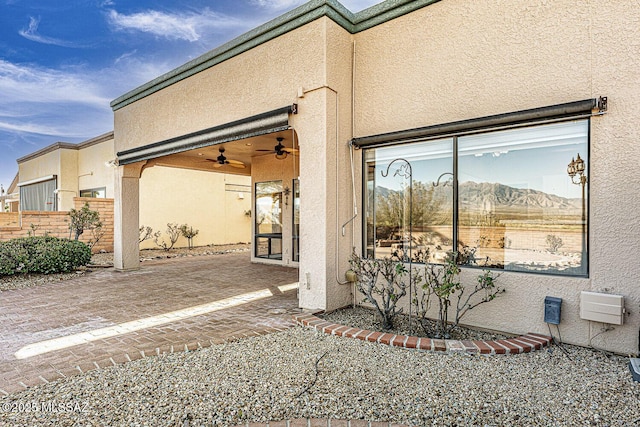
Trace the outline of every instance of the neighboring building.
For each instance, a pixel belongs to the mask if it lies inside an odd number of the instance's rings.
[[[18,199],[19,201],[19,196],[17,188],[18,178],[18,173],[16,175],[10,184],[8,188],[0,188],[0,212],[18,212],[19,206]]]
[[[253,260],[300,267],[299,303],[304,309],[329,310],[353,303],[355,297],[344,279],[351,250],[383,257],[392,248],[407,248],[407,242],[430,249],[437,261],[447,249],[466,250],[467,256],[485,259],[502,274],[498,280],[508,291],[497,300],[476,308],[464,319],[473,325],[515,333],[548,332],[543,315],[546,295],[563,298],[560,328],[565,342],[596,346],[620,353],[638,353],[639,342],[640,265],[633,259],[640,251],[639,226],[640,125],[639,8],[611,0],[583,4],[568,0],[521,2],[443,0],[387,1],[354,15],[335,0],[314,0],[114,100],[115,146],[118,162],[115,184],[115,260],[117,269],[138,269],[137,232],[145,191],[143,182],[149,166],[162,164],[191,169],[208,169],[202,158],[214,158],[222,147],[226,159],[247,165],[240,172],[252,177]],[[414,221],[408,221],[406,202],[400,215],[388,209],[390,199],[407,200],[406,189],[413,185]],[[617,316],[604,321],[619,324],[607,333],[597,320],[607,309]],[[477,267],[463,267],[462,282],[472,286]],[[584,291],[596,292],[599,303],[580,302]],[[609,293],[623,296],[626,313],[622,313]],[[199,209],[201,204],[183,201],[184,208]]]
[[[168,223],[187,224],[200,231],[193,241],[196,245],[219,244],[245,242],[250,240],[250,221],[245,213],[250,209],[250,181],[244,176],[212,173],[201,170],[178,169],[158,166],[146,172],[140,183],[143,196],[140,208],[140,224],[164,233]],[[74,198],[100,198],[113,199],[115,174],[116,170],[113,131],[78,144],[58,142],[31,154],[18,159],[18,182],[13,186],[19,188],[19,197],[13,199],[12,209],[16,210],[19,202],[20,211],[67,211],[75,207]],[[152,239],[142,243],[142,248],[151,248],[156,246]],[[187,240],[181,237],[176,246],[187,246]],[[197,209],[185,209],[196,205]]]

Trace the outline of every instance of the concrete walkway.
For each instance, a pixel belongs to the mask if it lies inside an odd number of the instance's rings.
[[[296,312],[298,270],[292,268],[251,264],[247,253],[192,257],[143,262],[139,271],[120,273],[110,269],[96,271],[78,278],[31,288],[0,292],[0,396],[59,378],[152,355],[203,347],[239,337],[268,333],[292,326],[291,314]]]

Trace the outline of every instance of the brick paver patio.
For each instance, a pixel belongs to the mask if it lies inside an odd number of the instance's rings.
[[[138,271],[120,272],[108,268],[69,280],[26,289],[0,292],[0,395],[18,391],[30,386],[93,369],[164,352],[191,350],[239,337],[270,332],[292,326],[291,314],[297,309],[297,290],[277,287],[291,284],[298,281],[298,269],[267,265],[251,264],[247,253],[192,257],[144,262]]]

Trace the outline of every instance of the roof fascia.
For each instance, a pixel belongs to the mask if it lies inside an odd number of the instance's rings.
[[[337,0],[312,0],[194,59],[177,68],[162,75],[122,95],[111,102],[112,111],[116,111],[147,96],[254,48],[260,45],[323,17],[328,17],[350,33],[355,34],[439,1],[441,0],[388,0],[361,11],[355,14],[347,9]]]
[[[68,149],[77,150],[78,148],[77,144],[75,144],[64,142],[57,142],[32,153],[17,159],[18,164],[31,160],[38,157],[55,151],[61,149]]]
[[[17,159],[18,164],[28,161],[60,149],[78,150],[90,147],[114,138],[114,132],[112,131],[79,143],[78,144],[63,142],[56,142],[39,150]]]
[[[357,33],[387,22],[414,11],[438,2],[442,0],[388,0],[361,11],[355,14],[355,18],[353,23],[355,27],[353,33]]]
[[[90,139],[79,143],[76,145],[77,149],[82,149],[86,148],[114,139],[114,133],[115,132],[111,131],[106,133]]]
[[[16,191],[14,190],[18,187],[17,186],[19,178],[19,174],[17,172],[16,174],[12,181],[7,190],[7,194],[11,194]]]

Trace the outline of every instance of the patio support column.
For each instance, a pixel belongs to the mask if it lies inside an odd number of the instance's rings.
[[[300,189],[301,193],[300,222],[299,304],[301,308],[312,310],[331,310],[351,303],[351,286],[338,283],[337,278],[344,277],[344,272],[348,266],[346,262],[350,253],[351,229],[349,227],[347,237],[342,237],[336,228],[350,216],[351,197],[348,163],[349,153],[346,149],[346,143],[349,138],[345,131],[338,137],[336,129],[339,123],[336,116],[338,92],[325,86],[307,92],[303,98],[299,99],[300,113],[292,118],[299,142],[300,150]],[[341,203],[340,208],[336,210],[336,192],[337,182],[340,188]],[[341,123],[350,124],[346,119]]]
[[[114,219],[114,268],[121,271],[134,270],[139,269],[139,180],[143,166],[147,162],[141,162],[133,164],[121,166],[116,170],[115,184]]]

